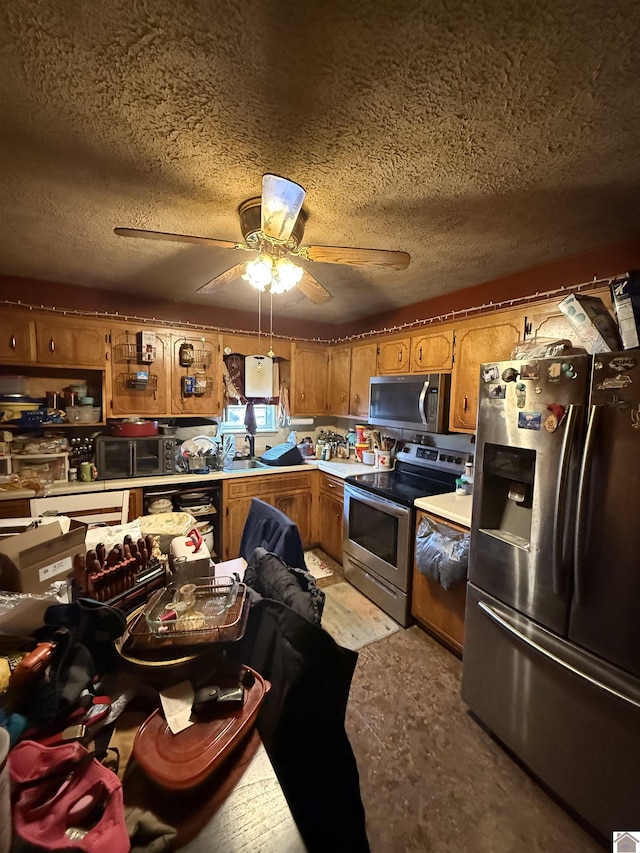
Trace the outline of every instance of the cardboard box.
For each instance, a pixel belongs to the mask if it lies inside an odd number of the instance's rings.
[[[582,346],[591,354],[621,350],[621,344],[618,329],[615,321],[600,298],[582,295],[571,294],[559,303],[560,310],[567,318]]]
[[[37,593],[45,592],[53,581],[64,580],[73,570],[73,556],[77,553],[85,553],[85,538],[87,525],[71,519],[69,533],[63,534],[60,521],[53,521],[4,539],[0,540],[0,589],[14,592]]]
[[[640,272],[629,272],[625,278],[612,282],[611,287],[612,298],[624,350],[640,346]]]

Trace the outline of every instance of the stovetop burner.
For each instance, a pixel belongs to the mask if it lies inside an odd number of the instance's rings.
[[[463,473],[467,455],[442,447],[407,444],[399,451],[393,471],[379,471],[346,477],[345,482],[406,506],[412,506],[416,498],[455,491],[455,480]]]

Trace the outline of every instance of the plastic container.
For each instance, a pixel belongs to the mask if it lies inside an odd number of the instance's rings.
[[[357,460],[363,463],[363,452],[369,452],[370,448],[368,443],[357,443],[355,446],[355,451]]]
[[[375,453],[372,451],[362,451],[362,462],[367,465],[375,465]]]
[[[100,421],[101,413],[101,408],[92,406],[67,406],[66,410],[67,418],[70,423],[97,423]]]
[[[16,454],[12,456],[14,472],[25,478],[31,478],[51,483],[68,482],[69,465],[68,460],[69,454],[65,452],[56,454]]]
[[[0,376],[0,396],[16,394],[22,395],[26,395],[26,377],[17,375],[9,375],[5,376]]]

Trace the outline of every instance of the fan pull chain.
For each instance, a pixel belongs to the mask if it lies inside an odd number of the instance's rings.
[[[269,349],[267,353],[268,357],[273,358],[275,354],[272,347],[273,339],[273,294],[270,289],[270,338]]]
[[[258,289],[258,354],[261,355],[261,299],[262,291]]]

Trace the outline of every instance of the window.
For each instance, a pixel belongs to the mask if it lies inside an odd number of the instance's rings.
[[[239,405],[228,405],[225,410],[224,415],[224,419],[220,425],[219,430],[223,432],[246,432],[244,424],[246,407],[245,403]],[[258,432],[273,431],[277,430],[276,419],[276,405],[256,404],[254,410]]]

